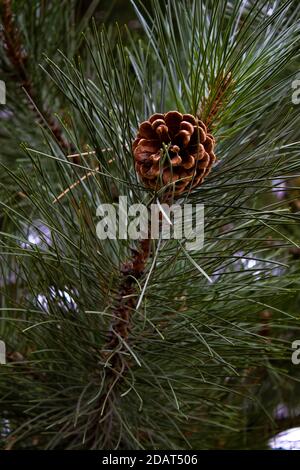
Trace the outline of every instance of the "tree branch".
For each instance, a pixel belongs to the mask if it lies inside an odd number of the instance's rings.
[[[140,241],[138,249],[132,249],[132,258],[121,266],[122,277],[119,289],[119,295],[117,299],[116,306],[113,312],[113,316],[106,342],[101,354],[107,362],[105,382],[104,388],[97,406],[97,412],[90,430],[89,438],[97,449],[97,440],[98,430],[105,436],[106,441],[102,444],[102,448],[106,446],[111,436],[111,429],[113,425],[113,406],[118,398],[117,390],[123,381],[124,377],[129,366],[124,358],[124,354],[127,350],[123,343],[128,342],[129,338],[132,320],[132,315],[136,307],[136,299],[134,295],[136,288],[136,280],[142,276],[145,270],[146,264],[150,254],[150,238]],[[105,427],[106,431],[102,431]]]
[[[15,77],[19,84],[25,91],[28,98],[28,105],[35,115],[38,123],[45,128],[49,127],[61,148],[65,151],[69,152],[74,150],[74,146],[67,141],[63,134],[63,131],[58,121],[52,115],[49,109],[45,109],[39,99],[38,95],[34,89],[34,85],[29,74],[27,65],[29,60],[29,56],[22,43],[19,30],[14,20],[11,0],[3,0],[2,11],[2,16],[3,30],[2,34],[4,41],[7,56],[15,71]],[[42,118],[33,104],[34,102],[38,103],[43,119]]]

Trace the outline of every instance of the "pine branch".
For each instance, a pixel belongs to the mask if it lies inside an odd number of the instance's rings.
[[[271,17],[265,13],[268,1],[244,2],[168,1],[166,9],[156,0],[145,20],[140,10],[139,17],[146,34],[125,48],[120,40],[116,44],[95,24],[93,38],[85,50],[82,42],[81,64],[75,66],[71,54],[57,57],[50,49],[47,71],[71,106],[72,138],[85,152],[80,153],[81,165],[74,164],[75,154],[63,159],[57,156],[53,139],[47,140],[48,149],[26,149],[31,171],[14,172],[3,164],[1,207],[7,222],[1,236],[1,289],[6,297],[3,303],[3,337],[11,351],[17,351],[26,358],[24,364],[9,363],[1,375],[1,407],[11,429],[10,438],[15,448],[32,448],[33,437],[38,435],[38,448],[64,449],[160,449],[213,448],[217,440],[235,448],[251,448],[258,444],[250,440],[258,431],[265,430],[263,446],[269,437],[270,415],[288,388],[294,393],[297,372],[290,361],[290,341],[298,332],[296,299],[299,294],[299,265],[286,250],[298,247],[298,215],[288,211],[287,200],[275,201],[271,181],[299,172],[299,115],[286,91],[290,85],[291,56],[297,53],[299,28],[280,2]],[[205,242],[203,248],[188,255],[176,240],[164,240],[153,255],[147,239],[132,247],[130,240],[103,240],[96,237],[97,209],[102,203],[115,203],[115,193],[128,196],[128,204],[151,204],[157,194],[142,185],[135,172],[132,145],[139,124],[153,113],[175,109],[196,114],[203,97],[208,97],[204,111],[218,136],[218,163],[201,186],[186,196],[185,203],[205,203]],[[222,87],[230,70],[233,74],[235,95]],[[49,230],[46,236],[41,228],[37,244],[33,235],[38,222]],[[15,204],[16,194],[27,194]],[[298,21],[300,10],[297,6],[294,20]]]
[[[30,76],[27,65],[29,60],[29,55],[22,43],[21,35],[13,15],[11,0],[3,0],[2,13],[3,32],[2,33],[6,49],[7,56],[14,68],[15,74],[15,78],[26,93],[28,105],[30,109],[35,115],[38,123],[45,128],[50,130],[58,143],[63,150],[68,152],[76,150],[73,144],[69,143],[65,137],[62,129],[57,119],[54,118],[50,110],[45,108],[44,107],[34,87],[34,84]],[[38,104],[40,111],[38,111],[34,103]]]
[[[219,79],[216,79],[216,85],[215,90],[212,90],[211,95],[207,99],[205,98],[199,107],[198,114],[203,120],[209,130],[212,131],[214,127],[214,123],[218,118],[218,113],[226,108],[226,103],[229,99],[228,92],[233,83],[232,76],[231,72],[229,72]]]
[[[131,317],[131,314],[135,307],[135,302],[132,296],[135,291],[136,279],[138,279],[144,274],[145,267],[150,251],[150,239],[145,239],[140,242],[138,249],[132,249],[132,259],[122,265],[121,270],[122,276],[123,278],[120,285],[120,294],[117,307],[114,312],[114,318],[108,340],[107,349],[114,350],[119,344],[119,339],[121,338],[127,341],[129,333]]]
[[[130,341],[130,331],[132,324],[132,316],[136,308],[136,280],[140,279],[145,272],[146,264],[150,254],[150,238],[139,241],[138,249],[132,249],[132,259],[122,264],[120,271],[122,276],[119,288],[119,294],[116,300],[116,305],[113,310],[112,319],[106,341],[102,350],[102,355],[106,363],[107,372],[105,376],[105,382],[103,386],[103,392],[100,397],[98,405],[100,416],[96,415],[94,425],[91,426],[89,433],[90,439],[97,449],[98,426],[101,426],[101,434],[105,436],[104,448],[109,447],[109,442],[112,431],[112,423],[115,403],[119,397],[120,387],[124,381],[124,377],[130,365],[126,359],[126,354],[128,350],[125,345]],[[103,428],[107,431],[103,433]]]

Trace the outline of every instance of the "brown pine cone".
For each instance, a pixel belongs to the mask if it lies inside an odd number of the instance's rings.
[[[173,194],[177,196],[201,184],[210,171],[212,166],[216,159],[214,152],[215,140],[202,121],[190,114],[182,114],[176,111],[171,111],[165,114],[154,114],[146,121],[140,124],[137,137],[133,143],[133,149],[136,170],[145,187],[158,190],[166,185],[170,186],[166,190],[167,194]]]

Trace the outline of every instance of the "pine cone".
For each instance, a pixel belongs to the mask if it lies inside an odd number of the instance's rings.
[[[208,174],[216,158],[214,153],[215,139],[208,131],[204,123],[190,114],[182,114],[176,111],[171,111],[165,114],[154,114],[146,121],[140,124],[137,137],[133,143],[133,149],[136,170],[145,187],[158,190],[164,186],[169,185],[166,190],[167,194],[179,195],[200,185]]]

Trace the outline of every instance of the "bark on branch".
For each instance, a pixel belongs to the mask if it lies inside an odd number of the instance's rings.
[[[29,56],[22,42],[20,32],[15,21],[12,9],[12,4],[11,0],[3,0],[2,7],[2,21],[3,29],[2,34],[7,57],[9,60],[15,72],[15,78],[19,85],[25,90],[29,107],[35,115],[38,123],[45,128],[49,128],[55,137],[58,143],[64,151],[68,152],[75,150],[73,145],[68,142],[65,137],[62,129],[58,121],[53,116],[49,109],[45,108],[34,88],[33,82],[28,71]],[[40,115],[33,103],[36,103],[42,115]]]

